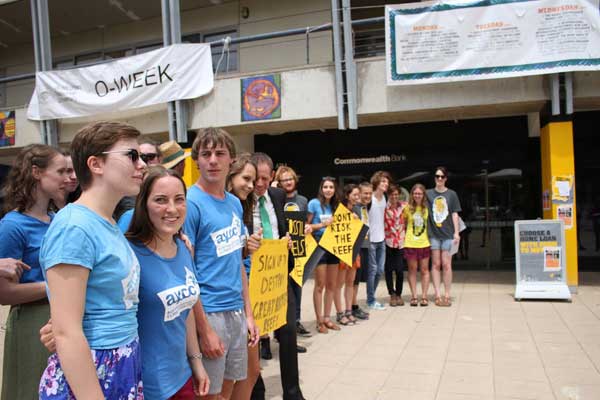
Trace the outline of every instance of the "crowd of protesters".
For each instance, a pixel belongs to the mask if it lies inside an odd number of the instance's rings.
[[[19,153],[4,185],[5,213],[0,223],[0,303],[11,306],[6,329],[1,399],[193,399],[198,398],[265,399],[265,386],[260,373],[260,358],[271,359],[270,336],[261,335],[254,320],[248,289],[252,255],[264,239],[286,238],[287,228],[284,211],[306,211],[305,233],[320,241],[340,203],[370,228],[350,266],[326,250],[311,273],[314,278],[313,300],[316,332],[323,334],[368,321],[370,311],[387,309],[376,297],[378,282],[384,275],[391,307],[405,305],[402,290],[406,263],[410,293],[409,306],[428,306],[430,274],[434,285],[433,301],[438,306],[451,306],[452,254],[459,241],[459,202],[456,193],[445,186],[449,174],[444,166],[435,168],[435,187],[428,190],[421,184],[415,184],[406,199],[388,172],[378,171],[367,181],[338,187],[336,177],[324,176],[311,201],[297,192],[299,175],[287,164],[275,169],[272,159],[264,153],[238,154],[233,139],[225,130],[214,128],[200,129],[192,145],[191,156],[201,175],[189,189],[181,178],[188,155],[175,141],[158,144],[141,138],[138,130],[130,125],[112,122],[96,122],[81,129],[73,139],[69,153],[44,145],[28,145]],[[308,351],[296,341],[313,333],[301,322],[302,287],[289,277],[286,323],[274,332],[279,348],[283,400],[304,399],[299,383],[298,354]],[[358,306],[359,283],[366,283],[366,310]],[[421,271],[421,295],[417,295],[417,271]],[[291,255],[288,270],[295,266]]]

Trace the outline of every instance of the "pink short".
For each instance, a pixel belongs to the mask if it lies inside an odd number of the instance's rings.
[[[404,256],[406,260],[420,260],[430,258],[431,253],[431,249],[430,247],[420,248],[406,248],[405,246],[404,251]]]

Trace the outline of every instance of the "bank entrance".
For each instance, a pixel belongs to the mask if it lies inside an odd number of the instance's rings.
[[[322,176],[334,175],[341,184],[366,180],[377,170],[387,170],[392,174],[394,181],[408,192],[414,183],[422,183],[428,188],[433,186],[433,170],[438,165],[445,165],[450,172],[447,185],[458,193],[463,210],[462,217],[469,228],[462,235],[463,245],[455,263],[457,268],[470,269],[490,268],[499,269],[514,269],[514,243],[513,222],[518,219],[533,219],[541,217],[541,181],[540,140],[536,137],[529,137],[526,117],[517,117],[364,127],[354,132],[326,131],[290,133],[278,136],[262,135],[255,136],[255,149],[270,154],[276,163],[285,163],[293,167],[301,175],[300,192],[310,198],[315,197]]]

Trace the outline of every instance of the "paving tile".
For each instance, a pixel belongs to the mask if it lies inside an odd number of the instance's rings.
[[[491,364],[463,363],[448,362],[443,371],[438,393],[453,393],[477,395],[482,397],[489,396],[493,396],[494,392],[493,376]]]
[[[423,374],[403,372],[401,373],[395,373],[389,376],[383,387],[385,389],[401,389],[413,391],[430,391],[434,392],[436,389],[440,380],[440,374]]]
[[[504,397],[521,399],[536,400],[544,400],[553,398],[553,391],[552,387],[548,381],[536,381],[536,382],[529,380],[527,376],[523,376],[522,379],[515,379],[511,377],[500,377],[496,376],[494,381],[495,391],[496,395]]]
[[[382,388],[379,392],[377,400],[435,400],[436,396],[436,392],[425,392],[408,390],[398,389],[394,389]]]

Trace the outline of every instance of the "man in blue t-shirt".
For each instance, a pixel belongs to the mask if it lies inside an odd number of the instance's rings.
[[[201,176],[188,192],[188,204],[185,231],[194,247],[195,267],[205,314],[195,309],[195,315],[201,350],[205,357],[204,365],[210,379],[209,398],[230,398],[234,381],[246,379],[247,371],[247,346],[258,344],[259,333],[255,324],[249,299],[247,278],[242,261],[242,251],[244,240],[242,206],[237,198],[225,191],[226,178],[236,152],[234,143],[230,135],[222,129],[209,128],[200,130],[192,146],[192,158],[197,164]]]

